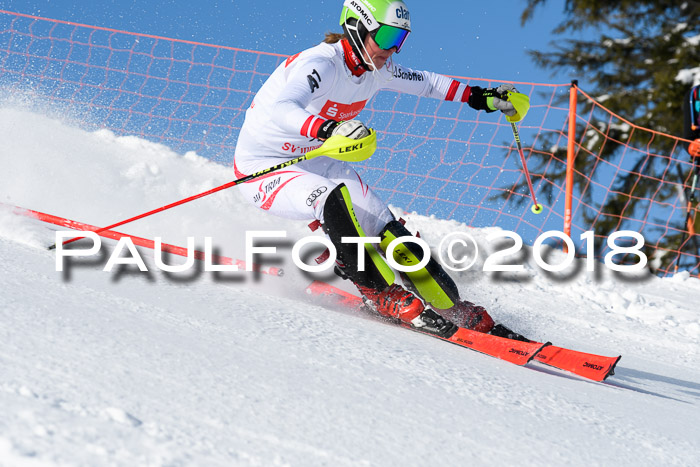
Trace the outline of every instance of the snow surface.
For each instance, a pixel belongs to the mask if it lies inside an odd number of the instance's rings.
[[[64,273],[55,271],[55,254],[45,248],[55,240],[47,225],[0,210],[0,465],[222,465],[700,465],[699,280],[680,274],[672,278],[615,276],[599,265],[597,272],[543,273],[526,252],[524,273],[487,274],[474,269],[454,276],[463,295],[487,307],[496,319],[532,337],[588,352],[623,356],[614,376],[597,384],[535,363],[520,367],[387,324],[362,312],[329,306],[304,294],[303,288],[314,278],[297,270],[289,261],[292,242],[310,234],[304,224],[264,215],[242,201],[233,188],[117,230],[185,246],[186,236],[211,237],[222,255],[243,258],[244,230],[287,230],[289,239],[275,243],[280,253],[263,257],[266,263],[286,268],[284,277],[198,270],[170,275],[155,269],[151,251],[140,250],[150,272],[129,266],[102,271],[115,242],[107,241],[100,255],[72,262]],[[44,114],[6,105],[0,108],[0,202],[62,216],[95,225],[106,225],[235,179],[232,168],[215,165],[194,154],[178,155],[161,145],[104,131],[86,132]],[[471,229],[457,222],[400,213],[433,247],[454,231],[469,232],[485,247],[487,235],[499,229]],[[563,255],[553,251],[552,263]]]

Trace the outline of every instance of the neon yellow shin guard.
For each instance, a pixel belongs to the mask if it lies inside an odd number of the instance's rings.
[[[435,259],[431,258],[426,266],[418,271],[402,273],[410,280],[418,294],[435,309],[442,310],[450,308],[460,300],[457,286]],[[396,263],[405,266],[418,265],[423,257],[423,250],[414,243],[406,243],[397,245],[393,252],[393,258]],[[380,246],[386,255],[387,246],[395,239],[406,236],[413,236],[399,221],[394,220],[385,227],[380,235],[382,239]]]

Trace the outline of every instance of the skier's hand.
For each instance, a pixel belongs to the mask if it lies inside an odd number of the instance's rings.
[[[487,112],[492,112],[499,110],[508,116],[512,116],[517,113],[515,108],[507,99],[507,92],[518,92],[512,84],[504,84],[496,88],[483,88],[476,86],[472,86],[470,95],[467,103],[473,108],[477,110],[484,110]]]
[[[317,133],[317,139],[325,140],[335,135],[341,135],[353,139],[361,139],[369,135],[370,133],[368,129],[363,123],[358,120],[340,121],[328,120],[322,124]]]

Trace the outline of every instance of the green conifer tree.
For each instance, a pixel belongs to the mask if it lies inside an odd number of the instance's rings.
[[[530,52],[537,65],[548,70],[575,70],[576,76],[592,84],[594,88],[584,90],[608,109],[641,127],[677,136],[683,135],[682,103],[694,76],[700,73],[700,1],[565,0],[563,21],[553,28],[552,50]],[[639,225],[632,219],[648,217],[653,225],[656,208],[677,198],[679,179],[672,155],[679,157],[681,153],[670,138],[652,138],[604,115],[589,107],[584,111],[593,113],[587,128],[579,127],[577,134],[581,149],[577,153],[575,169],[580,174],[593,174],[602,159],[614,166],[630,158],[630,148],[638,147],[646,153],[627,165],[610,186],[604,198],[585,185],[592,182],[584,177],[576,177],[576,187],[584,207],[579,211],[583,225],[595,225],[596,238],[602,243],[611,232],[624,229],[639,230]],[[678,249],[685,218],[679,214],[675,232],[665,232],[661,222],[657,232],[647,231],[655,240],[644,249],[647,254],[658,261],[649,263],[666,267],[676,259],[676,255],[664,253]],[[532,152],[540,164],[534,163],[535,178],[538,167],[548,166],[547,178],[550,183],[542,184],[544,196],[550,195],[553,188],[564,183],[565,169],[561,163],[554,171],[549,159],[566,160],[566,150],[562,147],[550,156],[540,149]],[[532,18],[548,0],[529,0],[521,18],[523,23]],[[537,144],[541,148],[551,147],[558,135],[553,135]],[[582,39],[582,31],[596,31],[592,39]],[[525,186],[517,186],[516,191],[524,190]]]

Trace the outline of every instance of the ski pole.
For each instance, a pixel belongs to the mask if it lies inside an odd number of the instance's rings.
[[[301,156],[227,183],[217,187],[127,219],[93,231],[98,233],[127,224],[209,195],[223,190],[261,177],[277,170],[291,166],[300,162],[322,156],[349,162],[356,162],[368,159],[376,149],[376,131],[369,129],[370,134],[364,138],[357,140],[340,135],[335,135],[326,140],[322,146]],[[85,237],[77,237],[63,242],[64,246]],[[56,248],[55,243],[47,249],[52,250]]]
[[[700,110],[700,109],[696,108],[697,103],[700,102],[700,99],[698,99],[698,90],[700,89],[700,85],[693,87],[689,93],[689,97],[691,126],[691,130],[694,131],[698,129],[698,125],[697,124],[700,120],[697,114]]]
[[[511,127],[518,150],[522,163],[524,173],[526,177],[527,182],[530,192],[533,203],[531,210],[534,214],[540,214],[543,210],[543,206],[539,204],[536,199],[535,193],[529,172],[527,167],[527,163],[525,158],[521,144],[519,133],[515,123],[511,121]]]
[[[533,202],[531,210],[534,214],[540,214],[543,210],[543,206],[538,203],[536,199],[535,193],[524,155],[519,134],[516,123],[524,118],[528,111],[530,106],[528,95],[512,91],[508,91],[503,94],[502,98],[510,102],[516,110],[515,114],[511,116],[506,116],[506,120],[510,122],[512,131],[521,160],[523,169]]]

